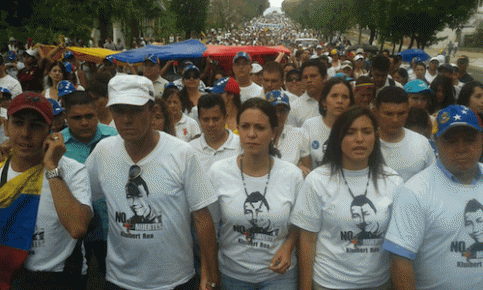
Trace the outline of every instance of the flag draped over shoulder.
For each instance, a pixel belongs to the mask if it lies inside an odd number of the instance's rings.
[[[21,268],[27,257],[32,243],[32,238],[34,233],[43,179],[43,165],[40,164],[29,169],[18,176],[5,183],[0,189],[0,290],[9,289],[12,278]],[[8,171],[9,159],[0,165],[0,167],[4,165]]]

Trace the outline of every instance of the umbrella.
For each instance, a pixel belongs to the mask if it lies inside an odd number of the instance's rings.
[[[418,57],[421,61],[425,61],[431,57],[427,54],[427,53],[420,49],[409,49],[399,53],[398,55],[400,55],[403,57],[403,61],[411,63],[409,62],[411,62],[413,58]]]

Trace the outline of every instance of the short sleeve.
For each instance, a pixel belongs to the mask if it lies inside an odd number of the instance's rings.
[[[90,184],[88,174],[85,166],[82,164],[72,159],[67,160],[67,156],[62,158],[62,164],[59,166],[66,172],[64,178],[73,196],[81,203],[88,206],[91,210],[92,214],[93,213]]]
[[[312,232],[319,232],[321,228],[322,224],[322,210],[325,203],[322,199],[321,195],[317,194],[317,193],[313,185],[312,179],[313,173],[307,177],[301,188],[300,194],[298,196],[296,200],[295,207],[292,213],[291,218],[291,223],[296,226],[305,230]]]
[[[187,157],[184,175],[184,188],[188,203],[191,211],[197,211],[217,201],[212,184],[208,178],[198,158],[195,153],[195,149],[190,146],[187,149],[186,157]]]
[[[392,215],[388,230],[385,237],[386,240],[394,245],[401,247],[410,252],[417,253],[424,237],[426,222],[426,216],[423,205],[420,199],[418,199],[414,192],[405,186],[402,186],[397,189],[392,210]],[[385,247],[383,248],[398,255],[398,253],[393,251],[394,247]]]

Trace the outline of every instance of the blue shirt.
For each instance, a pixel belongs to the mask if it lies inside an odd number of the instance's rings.
[[[102,139],[110,136],[114,136],[119,133],[113,128],[103,124],[98,124],[98,126],[95,134],[88,144],[86,144],[75,139],[72,135],[69,128],[66,128],[60,132],[64,135],[63,136],[65,145],[67,150],[64,155],[77,161],[84,164],[87,158],[97,143]]]

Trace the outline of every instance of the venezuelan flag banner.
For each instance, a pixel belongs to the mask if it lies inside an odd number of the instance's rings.
[[[43,171],[42,164],[29,169],[22,174],[14,178],[5,184],[0,189],[0,290],[10,289],[10,284],[13,277],[22,267],[28,255],[31,245],[34,232],[39,204],[42,185]]]

